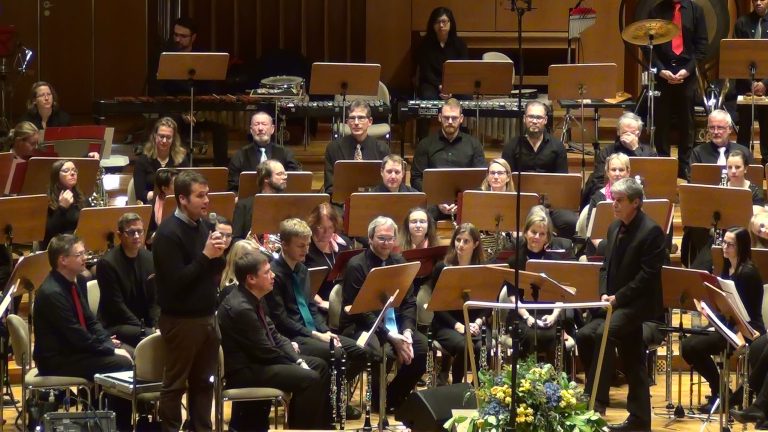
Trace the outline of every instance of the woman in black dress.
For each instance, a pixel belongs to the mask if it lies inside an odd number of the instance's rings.
[[[155,172],[162,168],[170,168],[187,167],[191,165],[188,152],[182,145],[176,122],[169,117],[163,117],[156,122],[152,133],[141,154],[136,159],[133,176],[136,199],[143,203],[148,203],[153,199],[154,178]]]
[[[78,177],[78,171],[73,162],[68,160],[57,160],[51,165],[50,180],[48,193],[49,203],[47,211],[47,218],[45,236],[43,241],[42,248],[47,248],[48,242],[55,236],[59,234],[72,234],[76,230],[81,209],[88,207],[88,201],[77,185]]]

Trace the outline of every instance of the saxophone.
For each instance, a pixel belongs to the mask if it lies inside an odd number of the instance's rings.
[[[104,207],[108,206],[109,198],[106,190],[104,186],[104,178],[105,172],[103,168],[99,167],[97,172],[97,176],[94,191],[89,200],[91,207]]]

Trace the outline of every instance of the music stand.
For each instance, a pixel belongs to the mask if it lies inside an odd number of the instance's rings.
[[[536,273],[543,274],[559,282],[561,285],[576,288],[571,300],[578,302],[593,301],[600,298],[599,289],[599,273],[602,263],[567,261],[537,260],[528,260],[526,263],[526,271]]]
[[[140,216],[146,227],[148,227],[152,208],[150,205],[134,205],[136,206],[112,207],[101,207],[85,208],[81,210],[75,233],[84,243],[88,251],[95,251],[104,252],[112,248],[118,243],[116,240],[117,223],[119,219],[123,214],[131,212],[136,213]]]
[[[446,203],[455,203],[457,199],[458,194],[467,190],[477,189],[485,178],[487,174],[487,168],[441,168],[437,169],[428,169],[424,170],[423,190],[427,195],[427,205],[436,205]]]
[[[758,75],[758,69],[760,69],[759,73],[764,76],[768,76],[768,40],[756,39],[721,39],[720,46],[719,77],[729,79],[749,79],[752,84]],[[752,96],[751,109],[750,138],[750,151],[754,151],[754,131],[755,109],[755,98]]]
[[[496,192],[467,190],[460,195],[457,223],[470,222],[480,230],[496,232],[505,231],[517,232],[518,226],[523,226],[530,208],[539,204],[539,198],[537,194],[520,193],[520,200],[517,199],[518,192]],[[515,222],[515,214],[520,214],[520,220]],[[519,200],[520,212],[516,212]]]
[[[377,186],[382,183],[381,170],[381,161],[373,161],[363,160],[359,161],[349,160],[339,160],[334,163],[332,202],[340,203],[344,203],[351,194],[358,192],[364,192]]]
[[[31,196],[8,197],[0,198],[0,227],[3,231],[4,237],[3,243],[10,244],[30,243],[36,241],[42,241],[45,236],[45,232],[47,216],[48,199],[47,195],[29,195]]]
[[[513,84],[515,75],[514,62],[508,61],[462,60],[448,60],[443,63],[443,70],[442,93],[449,94],[472,94],[475,100],[479,101],[482,95],[510,95],[513,89]],[[480,115],[480,103],[475,106],[475,116],[479,125]],[[479,139],[480,130],[478,127],[476,131]]]
[[[358,341],[359,346],[365,347],[370,337],[374,336],[379,323],[386,311],[385,306],[389,304],[389,307],[398,307],[409,291],[420,266],[420,263],[413,262],[375,268],[369,272],[354,300],[352,305],[345,308],[346,313],[351,315],[360,313],[380,311],[376,324],[369,332],[363,332]],[[379,430],[383,430],[386,417],[386,366],[387,358],[384,344],[381,344],[381,359],[379,387]],[[397,295],[391,302],[390,297]]]
[[[28,161],[24,182],[21,188],[20,195],[26,195],[47,194],[48,192],[51,167],[54,162],[58,160],[67,160],[72,161],[78,171],[78,187],[83,193],[86,199],[92,195],[94,191],[97,178],[97,173],[99,169],[99,160],[90,158],[68,158],[46,157],[32,157]]]
[[[421,267],[416,277],[419,278],[430,276],[436,262],[444,257],[449,247],[448,245],[444,245],[440,246],[434,246],[418,249],[409,249],[401,252],[404,259],[409,262],[419,261],[421,263]]]
[[[342,124],[346,123],[346,98],[348,94],[367,96],[376,96],[378,92],[381,72],[381,65],[377,64],[347,63],[336,63],[314,62],[311,71],[310,95],[335,95],[339,94],[343,97],[341,109],[342,115]],[[344,136],[344,128],[340,128],[340,136]]]
[[[673,203],[678,203],[677,190],[677,160],[670,157],[630,157],[631,176],[635,177],[639,176],[641,181],[646,199],[666,199]]]
[[[610,224],[616,219],[613,209],[613,203],[608,201],[601,201],[593,211],[588,223],[587,236],[594,240],[598,240],[606,238]],[[673,219],[674,207],[667,199],[655,199],[651,200],[644,200],[642,210],[647,215],[663,229],[665,233],[669,233]]]
[[[568,99],[579,100],[580,104],[581,120],[580,126],[581,132],[581,174],[584,179],[586,166],[585,151],[584,103],[586,97],[593,99],[607,99],[616,96],[618,69],[616,63],[604,63],[600,64],[591,64],[551,65],[548,70],[549,94],[550,99],[555,100]],[[593,151],[598,152],[597,147]]]
[[[406,217],[410,209],[417,207],[426,208],[426,194],[419,192],[398,192],[388,193],[353,193],[349,198],[349,205],[345,207],[344,225],[346,234],[350,237],[368,237],[368,224],[375,218],[379,216],[389,217],[398,223]]]
[[[695,163],[691,165],[691,179],[689,183],[707,185],[717,186],[721,185],[723,172],[727,168],[716,164],[707,164]],[[764,166],[756,164],[752,164],[747,167],[746,179],[758,186],[762,191],[764,176]]]
[[[326,277],[330,270],[328,267],[314,267],[308,269],[309,275],[309,284],[310,290],[308,298],[312,299],[316,296]]]
[[[347,264],[351,258],[365,251],[362,247],[358,249],[353,249],[342,251],[337,255],[333,266],[326,277],[326,281],[332,282],[337,280],[341,278],[345,269]]]
[[[228,176],[228,169],[225,167],[178,167],[180,168],[174,168],[180,172],[185,171],[193,171],[197,172],[205,177],[208,183],[209,189],[209,193],[222,192],[227,192],[228,190],[227,184]]]
[[[286,194],[258,194],[254,196],[252,217],[251,222],[251,233],[275,233],[279,231],[279,225],[284,219],[295,218],[303,219],[312,212],[313,209],[322,203],[329,202],[330,198],[328,194]]]
[[[312,192],[313,173],[308,171],[287,171],[287,176],[285,193],[298,194],[307,194]],[[240,172],[238,192],[238,199],[255,195],[262,191],[257,183],[258,172],[253,171]]]
[[[512,173],[512,178],[515,183],[515,190],[522,193],[532,193],[536,194],[540,197],[542,202],[547,202],[555,209],[566,209],[575,211],[579,211],[582,181],[582,177],[577,174],[540,173],[528,172],[522,172],[519,174],[521,186],[517,184],[518,173]]]
[[[752,211],[751,191],[744,189],[687,184],[680,184],[679,193],[682,223],[683,226],[708,228],[713,227],[716,233],[719,228],[734,226],[748,226]]]
[[[225,80],[229,61],[229,53],[172,52],[163,52],[160,56],[157,74],[157,80],[187,80],[190,86],[190,116],[194,117],[194,82],[201,80]],[[194,121],[189,121],[190,145],[193,141]],[[190,162],[192,162],[192,152],[190,152]]]
[[[209,213],[215,213],[224,217],[228,220],[232,222],[235,205],[235,194],[232,192],[215,192],[208,194],[209,201],[208,210]],[[173,215],[177,206],[174,194],[166,197],[163,204],[163,210],[162,221]]]

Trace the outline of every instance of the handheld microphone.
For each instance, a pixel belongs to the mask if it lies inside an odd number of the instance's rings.
[[[210,212],[208,215],[208,222],[210,226],[210,230],[211,232],[215,231],[218,215],[214,212]]]

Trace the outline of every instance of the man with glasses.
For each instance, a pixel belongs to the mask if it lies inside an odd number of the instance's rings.
[[[340,160],[381,160],[391,152],[387,144],[368,135],[368,130],[372,123],[371,110],[369,105],[364,100],[355,100],[350,103],[347,113],[347,124],[350,128],[351,134],[331,142],[326,148],[323,192],[329,194],[333,193],[334,164]]]
[[[691,153],[690,160],[690,164],[698,163],[713,164],[717,164],[725,167],[728,155],[735,150],[740,150],[746,155],[749,163],[751,163],[753,156],[750,150],[746,147],[740,144],[730,141],[732,120],[730,114],[724,110],[714,110],[708,117],[707,124],[710,141],[704,144],[697,146]]]
[[[546,127],[548,120],[548,107],[540,101],[531,101],[526,104],[525,110],[524,123],[526,131],[524,135],[514,138],[510,142],[506,143],[502,151],[502,157],[510,166],[513,172],[517,171],[543,173],[568,173],[567,151],[562,143],[546,131]],[[558,237],[572,238],[575,234],[575,228],[578,218],[578,214],[572,210],[562,209],[550,209],[550,215]]]
[[[370,339],[367,348],[373,356],[381,352],[381,344],[387,344],[387,356],[390,361],[397,358],[400,366],[396,376],[389,384],[387,390],[387,412],[391,413],[404,402],[426,370],[427,341],[425,336],[416,330],[416,297],[412,286],[399,306],[389,310],[374,332],[376,336]],[[370,331],[378,315],[377,311],[350,315],[346,313],[346,307],[352,305],[370,271],[374,268],[405,263],[405,259],[401,255],[392,253],[397,241],[397,224],[388,217],[378,216],[368,226],[369,248],[351,259],[344,272],[342,286],[342,300],[343,306],[340,321],[340,333],[355,340],[365,331]],[[372,399],[374,408],[378,408],[379,384],[378,367],[374,367],[372,386]]]
[[[137,213],[125,213],[119,219],[117,225],[117,235],[119,239],[119,246],[112,248],[98,261],[96,274],[100,291],[99,310],[99,318],[110,333],[115,335],[120,340],[135,347],[142,338],[154,332],[160,312],[157,302],[154,275],[154,266],[152,254],[143,247],[145,239],[145,230],[143,221]]]
[[[228,185],[229,190],[237,192],[239,188],[239,178],[241,173],[247,171],[255,171],[258,165],[268,159],[280,161],[287,171],[301,171],[301,164],[296,160],[292,151],[283,146],[276,145],[272,139],[275,129],[272,117],[267,112],[259,111],[251,116],[249,132],[254,142],[245,146],[232,157],[229,164]]]
[[[423,171],[432,168],[485,168],[486,164],[482,145],[478,140],[470,135],[459,131],[464,119],[461,106],[458,100],[450,97],[444,104],[438,117],[441,127],[440,131],[421,140],[418,145],[414,156],[411,177],[411,186],[419,191],[423,191]],[[447,203],[438,206],[443,214],[449,214],[455,210],[455,204]]]

